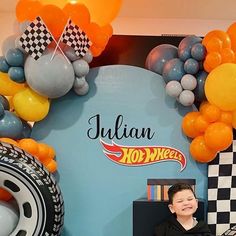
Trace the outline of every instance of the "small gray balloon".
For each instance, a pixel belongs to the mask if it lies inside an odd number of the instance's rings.
[[[67,45],[66,44],[63,50],[65,54],[69,59],[71,62],[72,60],[72,62],[77,60],[81,58],[75,54],[75,50],[71,47]]]
[[[194,102],[195,97],[192,91],[188,90],[183,90],[179,96],[178,101],[184,106],[191,106]]]
[[[182,91],[182,87],[180,83],[177,81],[174,80],[169,82],[166,85],[165,90],[166,88],[166,93],[170,96],[172,97],[176,97],[175,98],[179,96]]]
[[[86,61],[82,59],[79,59],[77,60],[72,63],[75,73],[76,76],[79,77],[86,76],[88,74],[89,70],[89,65]]]
[[[87,82],[84,82],[86,83],[82,86],[84,87],[78,88],[75,87],[73,88],[76,94],[82,96],[87,94],[89,90],[89,86]]]
[[[85,77],[79,77],[81,78],[76,77],[74,83],[73,87],[75,88],[79,88],[78,89],[83,87],[86,82]]]
[[[9,49],[14,49],[15,47],[15,41],[18,36],[19,35],[12,35],[10,36],[9,36],[3,41],[1,49],[2,51],[2,53],[5,57],[7,52]]]
[[[195,77],[196,76],[194,76],[190,74],[185,74],[182,78],[181,80],[181,84],[183,88],[184,89],[189,90],[193,90],[195,89],[197,85],[197,81]]]
[[[88,50],[84,56],[83,58],[87,63],[91,63],[93,59],[93,56],[90,50]]]

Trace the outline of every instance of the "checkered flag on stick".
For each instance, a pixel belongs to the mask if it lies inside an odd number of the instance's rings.
[[[69,21],[66,27],[62,36],[62,42],[63,42],[74,49],[77,56],[82,57],[85,55],[92,43],[88,38],[86,34],[76,25],[70,20]]]
[[[42,55],[46,48],[53,40],[53,38],[50,32],[40,17],[37,17],[26,29],[19,41],[19,43],[26,52],[28,52],[36,61]]]

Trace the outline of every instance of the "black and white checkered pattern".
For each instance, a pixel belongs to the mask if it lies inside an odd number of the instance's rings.
[[[227,150],[220,152],[217,156],[208,166],[208,223],[211,230],[213,234],[218,236],[222,234],[234,226],[236,226],[236,140],[234,140],[231,146]],[[233,230],[231,233],[223,235],[236,235],[236,233],[232,234]]]
[[[26,29],[19,41],[19,42],[23,49],[27,52],[36,60],[40,57],[45,50],[46,48],[53,40],[51,33],[50,33],[40,17],[37,17]]]
[[[69,20],[68,24],[65,29],[62,38],[62,42],[63,42],[74,49],[77,56],[82,57],[85,55],[92,43],[91,42],[88,38],[86,34],[76,25],[70,20]]]

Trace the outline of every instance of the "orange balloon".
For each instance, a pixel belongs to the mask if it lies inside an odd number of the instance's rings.
[[[41,16],[46,25],[55,38],[56,38],[60,37],[62,32],[65,27],[67,20],[67,19],[64,13],[60,8],[53,5],[46,5],[42,7],[39,12],[39,16]]]
[[[184,117],[182,121],[182,129],[185,135],[189,137],[194,138],[200,135],[202,133],[197,130],[197,128],[196,130],[194,125],[195,121],[200,114],[199,112],[191,112],[187,113]]]
[[[18,146],[19,148],[19,144],[14,140],[9,138],[3,138],[5,137],[1,138],[0,137],[0,141],[5,142],[11,144],[15,146]]]
[[[194,128],[201,133],[204,133],[207,128],[209,124],[209,122],[203,117],[205,116],[200,115],[195,119],[194,124]]]
[[[113,34],[113,29],[111,25],[109,24],[107,25],[106,25],[102,27],[101,28],[102,32],[108,36],[110,38]]]
[[[202,44],[207,48],[209,47],[207,46],[210,41],[214,38],[218,38],[222,43],[222,48],[231,48],[231,41],[229,35],[225,32],[221,30],[215,30],[208,32],[205,36],[202,41]]]
[[[48,171],[52,173],[54,173],[57,169],[57,164],[55,160],[52,160],[45,166]]]
[[[0,188],[0,200],[4,201],[8,201],[12,199],[12,196],[9,192],[2,188]]]
[[[211,161],[216,157],[217,153],[217,152],[209,148],[206,144],[205,140],[203,136],[199,136],[195,138],[194,138],[190,145],[190,153],[193,158],[197,161],[202,163],[206,163]]]
[[[229,48],[225,48],[220,51],[221,58],[221,60],[222,58],[221,63],[231,63],[232,61],[232,64],[235,60],[235,54],[233,50]]]
[[[73,4],[72,3],[68,3],[64,6],[63,11],[67,17],[68,18],[69,18],[77,25],[84,30],[87,28],[90,23],[90,14],[86,6],[82,4],[77,3]]]
[[[76,2],[84,4],[88,9],[90,13],[91,19],[91,21],[96,23],[101,26],[103,26],[109,24],[117,15],[120,9],[122,1],[120,0],[108,0],[110,1],[105,0],[101,0],[97,1],[93,0],[73,0],[73,2]]]
[[[233,133],[232,128],[231,128],[226,124],[222,122],[216,122],[211,124],[210,124],[206,130],[204,135],[205,141],[207,146],[213,150],[217,151],[221,151],[226,149],[232,144],[233,138]]]
[[[231,42],[231,47],[234,52],[236,52],[236,22],[232,23],[234,24],[231,24],[227,30],[227,34],[229,35]]]
[[[222,122],[230,126],[232,126],[233,116],[232,112],[222,111],[221,110],[221,114],[220,117],[218,121],[221,122]]]
[[[18,141],[19,146],[24,150],[34,156],[35,155],[37,155],[38,151],[38,144],[34,139],[28,138],[24,138],[26,139],[22,139]]]
[[[36,154],[39,160],[40,160],[43,164],[45,160],[48,159],[49,151],[48,145],[47,145],[43,143],[38,143],[38,150],[37,154]]]
[[[201,113],[205,119],[209,122],[213,122],[217,121],[220,117],[221,113],[221,110],[216,106],[209,103],[207,103],[206,105],[205,103],[203,110],[202,108]]]
[[[232,125],[235,130],[236,128],[236,109],[234,112],[233,110],[232,117]]]
[[[16,16],[18,21],[21,22],[25,21],[26,20],[32,21],[37,17],[40,10],[42,6],[42,4],[37,0],[21,0],[17,3],[16,8]]]
[[[215,37],[214,37],[210,39],[209,40],[206,44],[206,48],[208,53],[213,52],[217,52],[221,51],[223,47],[223,43],[219,38]]]
[[[53,147],[49,146],[48,145],[49,150],[48,157],[50,159],[54,159],[56,155],[55,149]]]
[[[222,62],[221,54],[218,52],[212,52],[207,54],[204,62],[204,67],[206,63],[207,67],[208,65],[208,68],[211,68],[211,70],[220,65]]]
[[[49,4],[54,5],[62,9],[66,4],[67,4],[68,0],[40,0],[40,2],[44,5],[51,5]]]
[[[102,48],[96,47],[95,45],[91,45],[90,50],[92,53],[93,57],[96,57],[100,55],[104,49]]]

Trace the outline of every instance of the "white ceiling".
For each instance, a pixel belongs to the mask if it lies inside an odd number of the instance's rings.
[[[123,17],[146,18],[177,18],[200,19],[205,19],[228,20],[236,20],[236,0],[123,0],[122,6],[118,17]],[[19,0],[0,0],[0,12],[6,11],[9,12],[14,12],[16,3]]]

